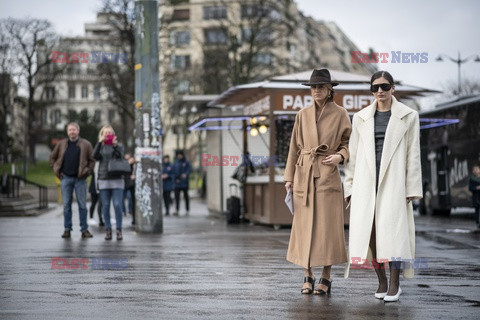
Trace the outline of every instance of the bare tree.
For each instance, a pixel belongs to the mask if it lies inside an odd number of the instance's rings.
[[[289,12],[293,5],[292,0],[254,0],[240,3],[240,6],[232,5],[231,1],[219,0],[203,6],[204,14],[203,19],[212,21],[211,26],[203,30],[203,35],[200,40],[194,37],[190,40],[202,45],[202,60],[191,62],[193,69],[201,71],[191,78],[190,64],[188,70],[182,69],[177,72],[166,69],[164,73],[166,79],[178,79],[189,75],[191,82],[201,83],[200,87],[191,85],[190,93],[203,94],[217,94],[233,86],[267,78],[278,72],[278,67],[283,67],[289,63],[281,54],[285,52],[284,48],[289,46],[287,39],[294,31],[297,22]],[[176,28],[175,22],[178,18],[174,13],[162,17],[161,24],[161,34],[168,37],[163,43],[164,57],[168,59],[175,58],[177,42],[171,40]]]
[[[37,135],[38,124],[36,120],[35,92],[40,88],[44,88],[46,84],[52,82],[55,77],[63,71],[52,64],[51,51],[58,42],[58,37],[49,21],[30,18],[18,19],[9,18],[0,22],[11,40],[10,52],[14,54],[16,58],[14,64],[13,73],[18,75],[20,85],[26,89],[28,98],[27,111],[28,124],[27,126],[29,150],[29,162],[35,164],[35,147]]]
[[[220,32],[223,32],[224,36],[220,35],[219,44],[212,44],[209,38],[209,30],[205,30],[204,59],[205,80],[211,87],[206,89],[206,93],[220,93],[230,86],[262,80],[273,75],[286,65],[285,58],[280,55],[288,45],[286,39],[293,33],[296,21],[290,14],[291,5],[293,4],[291,0],[255,0],[240,4],[240,19],[228,19],[226,15],[224,19],[219,19]],[[239,15],[233,11],[235,7],[228,6],[228,2],[223,0],[219,3],[229,9],[227,13],[231,18]]]
[[[107,15],[109,25],[113,27],[113,32],[108,37],[108,41],[105,46],[110,50],[121,54],[126,54],[127,59],[121,63],[98,63],[97,70],[103,78],[103,82],[109,93],[108,100],[116,107],[120,117],[122,126],[120,132],[122,141],[127,144],[127,148],[131,149],[128,138],[132,136],[134,121],[134,88],[135,84],[134,61],[135,44],[134,23],[134,0],[104,0],[101,11]]]
[[[2,162],[7,163],[9,154],[9,147],[11,142],[11,138],[8,134],[7,125],[7,117],[11,111],[13,98],[11,96],[12,90],[11,86],[13,81],[12,77],[13,69],[12,71],[13,60],[10,48],[11,44],[11,38],[9,34],[5,32],[4,22],[0,20],[0,129],[0,158]]]
[[[179,110],[173,110],[176,106],[175,102],[181,95],[190,94],[219,94],[232,86],[265,79],[280,71],[279,68],[289,64],[281,54],[288,45],[287,37],[295,30],[296,21],[290,14],[290,9],[293,4],[292,0],[256,0],[241,2],[238,6],[227,0],[218,0],[211,3],[205,3],[203,19],[212,21],[209,27],[204,29],[201,38],[195,38],[196,33],[191,28],[189,41],[196,42],[201,45],[202,57],[199,61],[191,61],[180,53],[183,45],[188,45],[188,41],[178,43],[176,39],[177,26],[176,21],[183,18],[175,14],[174,8],[163,7],[160,28],[161,34],[163,66],[162,75],[169,97],[164,97],[165,105],[169,111],[165,121],[169,122],[169,126],[164,126],[165,131],[164,140],[169,128],[176,126],[176,131],[187,132],[187,113],[179,117]],[[183,125],[183,130],[177,130]]]
[[[458,92],[458,83],[452,80],[446,82],[442,85],[444,94],[448,98],[457,96],[461,95],[465,95],[480,94],[480,80],[471,78],[463,78],[461,86],[461,92]]]

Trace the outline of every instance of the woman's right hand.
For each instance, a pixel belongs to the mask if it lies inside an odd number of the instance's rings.
[[[290,182],[286,182],[285,184],[285,188],[288,193],[290,189],[293,190],[293,183],[289,181]]]

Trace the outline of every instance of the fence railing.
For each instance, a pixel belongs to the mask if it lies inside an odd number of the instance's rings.
[[[25,185],[30,185],[34,186],[38,188],[39,195],[38,200],[39,198],[39,205],[38,209],[44,209],[48,207],[48,188],[45,186],[28,180],[20,176],[16,175],[8,175],[7,182],[6,194],[8,198],[20,198],[20,187],[22,183]]]

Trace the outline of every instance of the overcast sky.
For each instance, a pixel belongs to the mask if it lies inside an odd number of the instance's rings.
[[[296,0],[299,7],[304,13],[317,19],[335,22],[363,53],[372,48],[378,53],[396,51],[419,53],[427,52],[428,56],[428,63],[391,63],[390,58],[388,63],[378,64],[379,68],[390,71],[395,78],[409,84],[435,89],[440,89],[449,81],[457,83],[457,65],[449,61],[441,63],[434,60],[440,54],[446,54],[456,59],[459,51],[463,58],[473,54],[480,55],[480,0],[445,0],[429,1],[409,0],[397,1],[359,0],[332,1],[310,0]],[[29,16],[51,20],[58,32],[65,35],[81,35],[84,31],[84,22],[94,22],[96,10],[101,7],[101,0],[41,0],[0,0],[0,18]],[[476,63],[472,60],[462,65],[462,78],[468,78],[480,81],[480,63]]]

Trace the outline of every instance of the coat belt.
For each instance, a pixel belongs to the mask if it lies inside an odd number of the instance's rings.
[[[304,184],[303,205],[306,206],[307,204],[307,200],[310,186],[313,190],[314,179],[312,177],[312,172],[313,166],[315,162],[318,157],[324,157],[335,154],[338,151],[334,150],[330,150],[328,145],[322,144],[318,146],[310,149],[303,148],[298,150],[297,155],[309,156],[307,163],[307,179],[304,180]]]

